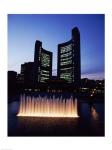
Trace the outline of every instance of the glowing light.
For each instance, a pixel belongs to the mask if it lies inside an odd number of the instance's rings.
[[[91,114],[94,120],[98,120],[99,117],[97,112],[95,108],[93,106],[91,109]]]
[[[41,97],[40,96],[38,97],[25,96],[25,94],[20,96],[20,105],[19,112],[17,116],[30,117],[72,117],[76,118],[74,117],[79,117],[77,111],[77,99],[73,99],[72,95],[69,99],[63,99],[62,97],[58,98],[54,98],[56,97],[54,95],[53,98]]]

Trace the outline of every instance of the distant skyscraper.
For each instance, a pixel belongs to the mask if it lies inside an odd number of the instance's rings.
[[[42,42],[38,41],[36,41],[35,43],[35,47],[34,62],[34,67],[35,83],[41,82],[40,83],[44,82],[43,83],[46,81],[44,80],[51,79],[52,75],[52,52],[50,52],[42,48]]]
[[[32,84],[34,80],[34,62],[26,62],[28,63],[21,64],[21,75],[20,73],[21,77],[21,82],[25,83],[26,84]],[[22,81],[22,80],[23,80],[24,81]]]
[[[77,27],[76,27],[72,29],[72,36],[71,40],[64,43],[59,44],[58,47],[58,77],[62,79],[64,79],[68,81],[68,83],[73,83],[77,85],[79,84],[81,76],[81,70],[80,53],[80,33]]]

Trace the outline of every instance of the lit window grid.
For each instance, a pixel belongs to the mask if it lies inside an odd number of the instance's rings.
[[[70,60],[66,62],[61,62],[60,64],[61,66],[65,65],[72,64],[72,60]]]
[[[71,80],[72,78],[72,73],[70,72],[68,73],[61,73],[60,77],[66,79]]]
[[[68,76],[64,74],[61,74],[60,78],[63,79],[67,80],[68,82],[72,82],[72,78],[71,75],[68,75]]]
[[[59,61],[68,61],[72,59],[72,56],[69,57],[59,59],[61,60]]]
[[[49,74],[48,74],[41,72],[41,76],[45,76],[49,77]]]
[[[72,67],[68,67],[70,68],[60,68],[60,71],[69,70],[71,71],[72,69]]]
[[[46,77],[41,76],[40,82],[46,82],[44,81],[50,78]]]
[[[41,61],[42,65],[42,66],[47,67],[51,66],[50,65],[50,56],[44,53],[42,55],[42,63]]]
[[[42,70],[43,73],[49,73],[51,71],[47,70]]]
[[[69,45],[62,47],[61,48],[60,54],[61,52],[61,54],[64,53],[68,52],[72,50],[72,44],[69,44]]]
[[[72,56],[72,52],[70,51],[69,53],[61,54],[60,56],[61,58],[66,57]]]

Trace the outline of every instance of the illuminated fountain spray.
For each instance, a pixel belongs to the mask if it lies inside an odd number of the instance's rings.
[[[76,118],[74,117],[80,117],[78,116],[77,107],[77,99],[73,99],[72,95],[68,100],[68,98],[66,99],[61,98],[63,97],[57,98],[56,99],[54,95],[53,98],[49,98],[45,96],[46,97],[37,96],[39,97],[29,96],[25,96],[25,94],[20,96],[20,105],[19,112],[17,116],[30,117],[72,117]]]

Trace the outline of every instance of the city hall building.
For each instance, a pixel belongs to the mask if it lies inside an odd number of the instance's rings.
[[[42,42],[41,42],[37,40],[35,43],[35,47],[34,60],[34,77],[35,75],[34,80],[34,82],[37,83],[44,83],[47,81],[45,80],[51,79],[52,75],[52,52],[46,50],[42,48]]]
[[[77,27],[76,27],[72,29],[72,36],[71,40],[68,41],[64,43],[59,44],[58,47],[58,62],[57,66],[58,66],[57,70],[58,78],[60,79],[64,79],[69,83],[73,83],[75,85],[79,85],[81,77],[81,70],[80,53],[80,33]]]
[[[70,40],[64,43],[58,44],[58,48],[57,67],[57,76],[52,76],[52,52],[49,51],[44,49],[42,46],[42,42],[38,40],[37,39],[35,43],[34,54],[34,61],[32,62],[27,62],[21,65],[21,70],[20,74],[17,75],[17,82],[19,85],[24,84],[26,88],[28,87],[35,88],[39,90],[46,91],[56,91],[60,92],[65,91],[71,91],[75,90],[80,86],[81,72],[80,50],[80,33],[78,28],[76,27],[72,29],[72,35]]]

